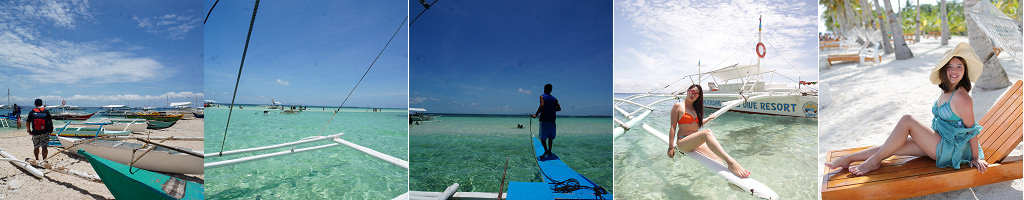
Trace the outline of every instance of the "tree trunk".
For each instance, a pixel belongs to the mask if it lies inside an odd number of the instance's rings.
[[[886,11],[888,24],[893,31],[892,33],[895,56],[897,60],[904,60],[909,59],[914,57],[912,52],[909,48],[904,39],[902,31],[902,26],[898,17],[893,11],[889,0],[885,0]]]
[[[922,30],[923,28],[921,23],[922,23],[920,12],[921,7],[920,6],[920,0],[917,0],[917,4],[915,9],[917,14],[916,23],[915,33],[914,40],[915,42],[919,42],[920,41],[920,37],[922,34]]]
[[[880,18],[877,19],[879,25],[881,37],[882,38],[880,42],[883,44],[883,47],[885,54],[889,54],[894,53],[894,50],[891,42],[889,42],[887,35],[888,32],[887,23],[885,23],[885,18],[878,17]],[[878,0],[874,0],[876,8],[880,11],[878,12],[884,13],[885,9],[881,7],[881,4],[879,4]],[[880,16],[882,15],[877,15]]]
[[[969,11],[982,0],[965,0],[964,5],[964,12],[966,15],[968,35],[970,44],[984,64],[984,68],[980,77],[975,83],[975,87],[977,87],[988,90],[1002,88],[1006,87],[1010,85],[1006,72],[994,53],[993,49],[994,45],[971,17]]]
[[[947,12],[945,0],[940,0],[940,11],[939,15],[941,20],[941,33],[942,31],[941,40],[941,46],[943,46],[948,45],[948,41],[950,38],[950,34],[948,18],[948,12]]]

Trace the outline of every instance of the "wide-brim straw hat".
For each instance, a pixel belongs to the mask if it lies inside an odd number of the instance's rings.
[[[976,54],[973,48],[969,44],[961,42],[953,49],[946,51],[941,61],[937,63],[933,70],[931,71],[930,80],[932,83],[937,85],[941,83],[944,77],[939,77],[939,70],[944,66],[955,56],[962,57],[967,68],[968,76],[971,82],[976,82],[980,77],[983,68],[983,64],[980,59]]]

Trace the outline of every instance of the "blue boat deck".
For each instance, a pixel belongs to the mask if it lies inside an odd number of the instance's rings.
[[[539,140],[534,136],[533,141],[535,154],[538,158],[537,162],[543,176],[544,182],[510,182],[508,192],[508,199],[612,199],[612,195],[606,192],[603,194],[597,194],[596,190],[591,188],[599,188],[600,186],[578,173],[563,162],[557,158],[546,160],[540,160],[538,157],[544,153],[544,149]],[[576,185],[570,183],[570,179],[576,180],[578,186],[587,187],[569,192],[561,192],[554,190],[559,187],[572,187]],[[559,185],[560,181],[564,183]]]

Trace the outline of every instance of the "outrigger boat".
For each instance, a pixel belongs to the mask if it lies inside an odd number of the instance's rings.
[[[89,137],[112,136],[126,136],[132,133],[129,131],[121,131],[107,130],[102,126],[112,124],[110,123],[78,123],[74,122],[66,121],[66,124],[61,128],[55,128],[53,133],[48,134],[52,136],[75,137]],[[73,124],[82,125],[97,125],[100,127],[85,127],[81,126],[73,127],[68,126]]]
[[[60,112],[62,113],[58,113],[52,114],[52,119],[55,120],[86,120],[92,117],[95,113],[87,114],[76,113],[66,112]]]
[[[197,183],[176,178],[142,169],[125,165],[91,154],[84,150],[77,150],[78,154],[82,155],[87,159],[110,192],[117,199],[195,199],[200,200],[204,198],[203,195],[204,188],[202,184]]]
[[[796,89],[788,88],[783,84],[774,84],[765,80],[765,75],[774,75],[776,71],[766,71],[761,68],[761,61],[764,57],[766,50],[761,40],[761,32],[759,27],[756,51],[759,58],[756,65],[733,65],[707,72],[686,76],[682,79],[689,78],[697,84],[706,76],[712,76],[726,81],[720,85],[717,81],[708,82],[704,92],[704,107],[719,109],[708,117],[716,117],[730,110],[746,113],[817,118],[817,93],[815,89],[800,87],[806,84],[814,84],[814,82],[801,81]],[[613,109],[627,120],[613,119],[616,125],[613,129],[613,139],[616,139],[639,124],[655,110],[656,105],[666,102],[685,98],[686,86],[678,91],[665,94],[638,94],[623,98],[615,98]],[[757,197],[765,199],[779,199],[778,194],[770,188],[751,177],[741,178],[734,175],[723,165],[698,152],[683,152],[683,154],[724,178],[730,183],[739,187]],[[643,123],[643,129],[667,144],[670,142],[667,135]],[[638,103],[637,99],[656,97],[663,98],[647,104]],[[626,111],[623,106],[638,107],[632,112]]]
[[[147,145],[116,140],[97,139],[86,141],[88,139],[65,137],[57,137],[63,147],[68,148],[68,152],[77,152],[78,149],[83,149],[97,156],[108,158],[112,161],[127,165],[152,171],[156,171],[183,174],[203,174],[203,158],[183,153],[170,149],[153,145]],[[193,152],[198,155],[203,153],[202,152]],[[190,150],[189,149],[178,147],[178,149]],[[132,153],[136,150],[140,151],[137,153]],[[148,151],[144,155],[142,151]],[[149,151],[147,148],[153,148]]]

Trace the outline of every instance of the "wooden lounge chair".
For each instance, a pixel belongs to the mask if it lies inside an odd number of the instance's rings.
[[[836,54],[828,55],[826,58],[828,64],[828,68],[831,68],[833,62],[841,62],[856,61],[862,64],[865,62],[870,61],[875,63],[879,63],[881,59],[881,55],[878,53],[877,45],[881,45],[876,43],[876,48],[869,48],[871,43],[865,43],[859,52],[855,54]]]
[[[968,188],[1022,178],[1022,160],[1004,160],[1007,156],[1022,140],[1022,93],[1022,81],[1017,81],[994,105],[978,123],[984,127],[978,136],[980,145],[985,154],[987,163],[991,163],[984,174],[978,173],[976,169],[965,165],[960,169],[934,167],[936,162],[928,157],[900,156],[893,156],[883,161],[881,167],[863,176],[854,176],[847,170],[826,171],[821,185],[822,199],[895,199],[912,197]],[[855,148],[831,151],[826,154],[826,163],[845,155],[868,148],[868,147]],[[861,162],[854,162],[850,167],[857,166]]]

